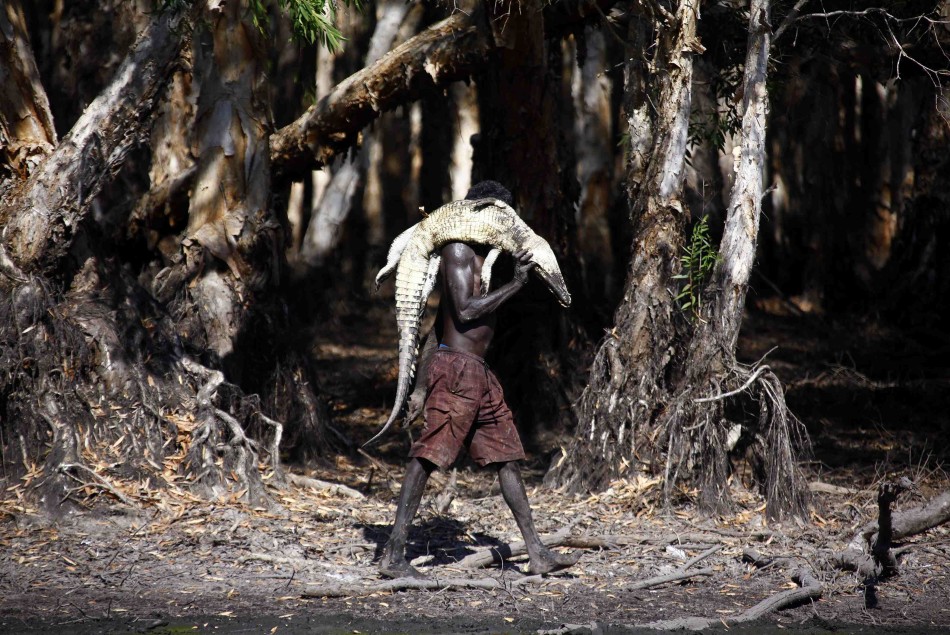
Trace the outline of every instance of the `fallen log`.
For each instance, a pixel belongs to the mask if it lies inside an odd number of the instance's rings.
[[[525,585],[540,582],[543,578],[539,575],[510,580],[503,580],[491,578],[470,579],[460,578],[427,578],[423,579],[413,578],[402,578],[369,584],[330,584],[309,586],[302,591],[301,596],[307,598],[351,597],[369,595],[375,593],[405,590],[432,590],[459,589],[510,590]]]
[[[357,499],[361,499],[366,498],[361,492],[341,484],[328,482],[301,475],[288,472],[287,477],[290,483],[301,488],[310,488],[319,491],[323,491],[333,495],[337,495]]]
[[[875,578],[883,573],[892,574],[896,573],[896,563],[886,552],[892,542],[919,534],[950,521],[950,491],[940,494],[925,505],[895,514],[890,512],[890,502],[897,493],[883,491],[886,485],[882,484],[882,493],[879,497],[880,520],[868,523],[857,532],[846,549],[833,555],[829,561],[830,565],[840,570],[857,572],[858,576],[865,580]],[[899,488],[905,489],[909,486],[904,482]]]

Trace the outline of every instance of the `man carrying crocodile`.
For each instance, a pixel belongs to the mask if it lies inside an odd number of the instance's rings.
[[[487,247],[451,241],[441,248],[442,297],[436,329],[439,344],[420,374],[426,388],[424,411],[426,424],[422,435],[412,446],[391,535],[382,552],[379,570],[384,577],[424,577],[404,557],[409,526],[418,509],[428,477],[435,468],[449,468],[464,445],[477,465],[496,469],[504,499],[511,510],[524,539],[530,559],[527,571],[532,574],[542,574],[564,569],[576,563],[580,554],[560,555],[546,548],[541,542],[534,525],[530,506],[517,462],[526,457],[499,382],[483,360],[495,331],[497,309],[523,288],[536,265],[527,251],[514,252],[515,268],[513,280],[485,295],[480,288]],[[494,181],[484,181],[474,185],[465,200],[495,198],[510,206],[513,198],[508,190]]]

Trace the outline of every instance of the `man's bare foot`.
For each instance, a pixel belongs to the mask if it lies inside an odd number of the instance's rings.
[[[404,559],[389,559],[384,557],[379,566],[379,572],[382,577],[393,579],[403,578],[407,577],[421,579],[425,579],[427,576],[412,566]]]
[[[547,549],[543,549],[536,558],[531,558],[527,570],[528,574],[533,575],[546,574],[562,570],[570,567],[577,563],[582,555],[579,551],[566,554],[559,554]]]

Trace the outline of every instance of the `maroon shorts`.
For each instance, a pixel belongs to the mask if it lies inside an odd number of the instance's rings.
[[[453,463],[463,446],[467,446],[471,457],[478,465],[524,459],[525,455],[511,412],[504,400],[503,392],[498,380],[481,358],[471,354],[440,347],[433,355],[428,368],[425,408],[425,427],[422,435],[411,447],[409,457],[425,458],[444,470]]]

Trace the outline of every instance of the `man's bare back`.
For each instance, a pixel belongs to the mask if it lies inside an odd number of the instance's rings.
[[[529,272],[537,265],[531,261],[531,252],[515,252],[515,275],[512,280],[500,288],[484,296],[480,287],[481,275],[486,249],[480,246],[473,247],[463,243],[451,243],[442,248],[441,272],[443,281],[443,294],[440,307],[441,334],[440,342],[453,349],[484,357],[494,334],[496,323],[496,310],[526,284]]]

